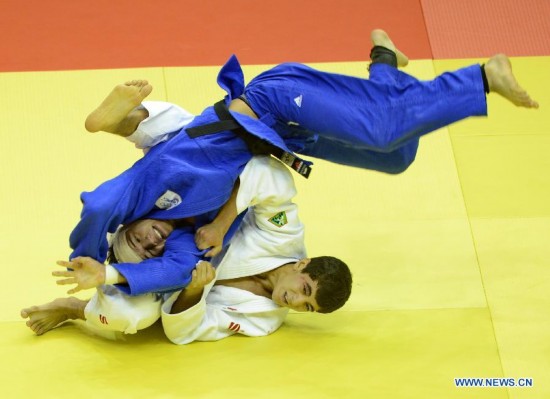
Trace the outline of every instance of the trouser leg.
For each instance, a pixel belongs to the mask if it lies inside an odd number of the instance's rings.
[[[486,102],[481,72],[478,65],[443,74],[430,81],[420,81],[386,64],[376,63],[371,66],[371,80],[322,72],[297,64],[284,64],[253,80],[247,88],[246,95],[255,112],[261,116],[269,112],[279,123],[293,122],[308,130],[327,138],[366,148],[374,151],[391,152],[406,143],[434,130],[470,116],[486,115]]]
[[[288,131],[284,133],[284,139],[287,144],[294,152],[307,156],[317,158],[344,165],[377,171],[385,173],[394,174],[402,173],[411,165],[415,158],[419,142],[419,139],[411,140],[399,148],[391,152],[384,152],[374,151],[364,148],[315,134],[296,127],[291,127]]]

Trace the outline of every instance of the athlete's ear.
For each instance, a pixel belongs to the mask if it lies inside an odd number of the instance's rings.
[[[301,271],[310,263],[311,259],[307,258],[305,258],[300,260],[294,264],[293,269],[296,271]]]

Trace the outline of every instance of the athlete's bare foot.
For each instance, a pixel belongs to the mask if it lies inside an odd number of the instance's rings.
[[[140,105],[143,100],[152,92],[152,86],[145,80],[133,80],[116,86],[97,108],[88,116],[85,122],[85,128],[90,132],[94,132],[103,131],[111,133],[120,134],[119,127],[133,110]]]
[[[409,61],[408,57],[399,50],[397,49],[387,33],[380,29],[376,29],[371,32],[371,39],[374,46],[381,46],[393,51],[396,54],[398,67],[403,67],[407,65]]]
[[[21,317],[30,319],[25,324],[30,328],[39,336],[49,331],[65,321],[72,319],[85,319],[84,313],[84,309],[88,301],[81,300],[73,297],[67,298],[60,298],[46,304],[32,307],[21,310]]]
[[[527,92],[520,86],[513,75],[512,68],[509,58],[503,54],[499,54],[492,57],[485,66],[485,71],[490,91],[497,93],[510,101],[517,106],[529,108],[538,108],[539,104],[531,98]]]

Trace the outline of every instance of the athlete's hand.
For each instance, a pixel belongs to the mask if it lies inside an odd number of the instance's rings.
[[[215,222],[211,223],[203,226],[198,229],[195,235],[195,242],[198,248],[202,250],[210,248],[210,249],[204,256],[208,257],[212,257],[218,254],[221,250],[223,246],[223,240],[225,232],[222,226]]]
[[[77,286],[67,291],[68,294],[73,294],[79,291],[97,287],[105,283],[106,268],[104,264],[98,262],[92,258],[88,257],[77,257],[69,261],[57,261],[57,265],[73,270],[57,271],[52,272],[52,275],[56,277],[65,277],[67,278],[56,280],[57,285],[64,285],[75,284]]]
[[[172,305],[170,312],[171,314],[175,314],[183,312],[199,303],[203,294],[204,287],[211,282],[215,277],[215,268],[208,262],[204,261],[200,261],[192,272],[192,279],[185,289],[181,291]]]
[[[186,290],[196,292],[202,292],[203,288],[215,279],[216,273],[215,269],[210,262],[204,261],[200,261],[196,266],[192,273],[192,280],[186,288]]]

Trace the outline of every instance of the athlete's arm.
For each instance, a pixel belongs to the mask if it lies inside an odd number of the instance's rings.
[[[212,222],[198,229],[195,235],[195,242],[198,248],[202,250],[209,248],[212,248],[204,255],[207,257],[212,257],[218,254],[221,250],[223,246],[223,239],[232,224],[238,215],[237,206],[237,196],[240,184],[239,178],[235,184],[229,200],[225,203],[216,217]]]

